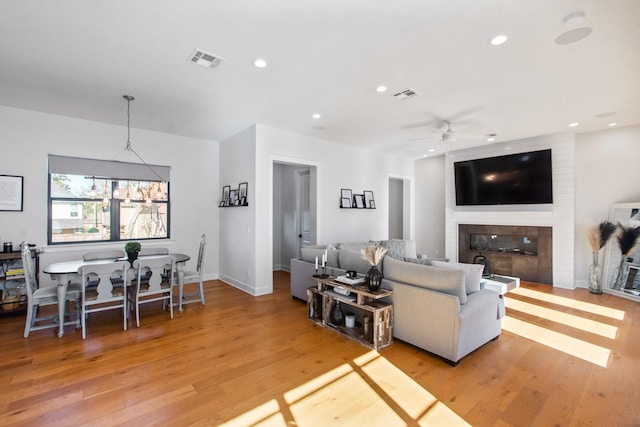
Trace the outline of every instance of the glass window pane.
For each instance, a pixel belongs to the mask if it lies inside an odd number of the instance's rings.
[[[155,238],[167,238],[167,203],[155,203],[133,202],[129,204],[122,203],[120,210],[120,223],[120,240],[132,239]]]
[[[52,242],[56,243],[65,242],[93,241],[110,240],[110,213],[108,208],[105,210],[101,201],[52,201],[51,220]],[[73,216],[74,212],[78,216]],[[79,216],[81,211],[82,217]]]

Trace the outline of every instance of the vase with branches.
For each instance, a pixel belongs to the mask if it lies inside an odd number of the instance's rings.
[[[381,272],[377,269],[377,265],[382,261],[387,251],[384,247],[373,244],[368,244],[367,246],[361,249],[362,258],[368,262],[371,267],[366,276],[368,289],[372,291],[377,291],[381,284],[382,276]]]
[[[627,259],[638,243],[640,236],[640,226],[634,227],[626,227],[619,223],[617,224],[619,231],[617,238],[618,240],[618,244],[621,254],[620,265],[615,270],[612,283],[611,284],[611,288],[615,290],[622,290],[625,288],[628,274],[628,268]]]
[[[603,221],[598,225],[591,227],[588,232],[588,239],[592,252],[592,262],[589,268],[589,292],[596,294],[600,294],[603,292],[602,287],[602,281],[601,270],[599,262],[599,253],[617,229],[616,225],[608,221]]]

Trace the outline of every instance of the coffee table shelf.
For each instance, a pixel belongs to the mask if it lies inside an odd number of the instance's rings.
[[[328,278],[315,278],[318,287],[311,287],[307,289],[307,314],[308,318],[318,324],[333,330],[369,348],[377,350],[392,344],[393,320],[393,305],[380,300],[391,295],[392,291],[381,289],[377,291],[371,291],[363,285],[353,286],[335,281],[333,277]],[[353,312],[356,319],[353,327],[348,327],[343,324],[334,324],[331,319],[331,313],[337,303],[344,307],[343,312]],[[370,320],[369,331],[365,331],[365,322],[368,317]]]

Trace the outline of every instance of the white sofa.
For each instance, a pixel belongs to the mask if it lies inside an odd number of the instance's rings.
[[[394,291],[390,299],[394,306],[393,337],[421,348],[442,358],[449,363],[455,365],[465,356],[501,334],[501,319],[504,314],[504,302],[498,293],[488,289],[480,289],[483,265],[442,262],[410,257],[402,257],[395,253],[385,257],[381,267],[383,275],[382,287]],[[355,270],[364,275],[369,267],[366,261],[354,258],[356,244],[343,244],[328,247],[327,273],[334,276],[343,274],[347,270]],[[291,296],[307,301],[306,288],[316,285],[312,277],[315,271],[313,250],[306,254],[307,260],[294,258],[291,262]],[[313,247],[321,254],[325,247]]]

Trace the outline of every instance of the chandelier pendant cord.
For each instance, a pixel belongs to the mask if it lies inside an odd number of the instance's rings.
[[[136,151],[132,148],[130,140],[130,102],[135,99],[133,96],[127,95],[123,95],[123,97],[127,102],[127,140],[126,145],[124,150],[132,153],[146,166],[159,178],[160,182],[165,182],[165,180],[154,170],[152,166],[147,163]]]

